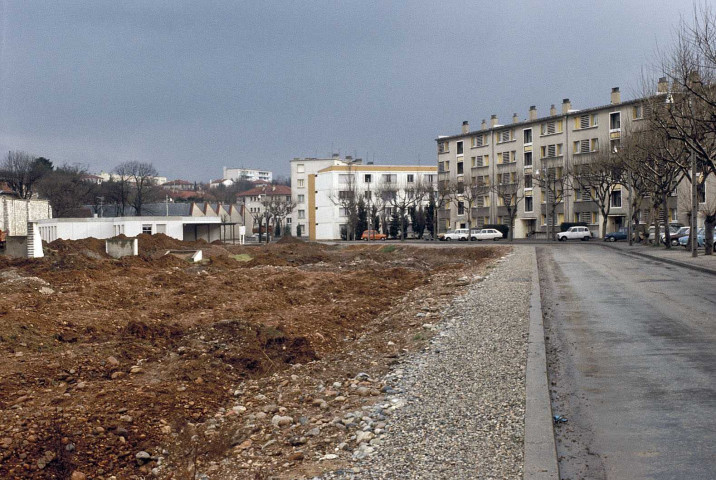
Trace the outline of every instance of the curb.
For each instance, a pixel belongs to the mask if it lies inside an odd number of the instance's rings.
[[[685,262],[665,258],[641,252],[626,250],[622,248],[606,244],[601,245],[606,248],[609,248],[621,254],[628,255],[637,256],[650,259],[651,260],[658,261],[680,267],[689,269],[703,273],[714,275],[716,275],[716,270]]]
[[[530,316],[526,378],[525,437],[524,442],[524,480],[559,479],[559,472],[551,409],[546,364],[546,356],[541,298],[539,282],[539,274],[535,250],[533,256],[533,271],[532,290],[530,302]]]

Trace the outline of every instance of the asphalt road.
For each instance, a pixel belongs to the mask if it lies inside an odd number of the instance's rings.
[[[624,255],[606,248],[585,248],[569,245],[537,247],[546,332],[553,413],[566,417],[568,422],[555,425],[561,479],[716,479],[716,277],[661,263]]]

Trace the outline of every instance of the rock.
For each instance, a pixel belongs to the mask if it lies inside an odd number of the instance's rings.
[[[73,472],[72,473],[70,479],[71,480],[86,480],[87,478],[86,474],[85,474],[82,472],[77,470]]]
[[[251,439],[247,439],[235,447],[236,450],[245,450],[251,447],[253,443]]]
[[[327,454],[323,456],[318,460],[334,460],[338,458],[339,456],[336,454]]]
[[[109,365],[114,367],[119,366],[119,362],[116,357],[112,356],[109,356],[106,361]]]
[[[367,380],[370,378],[368,374],[364,372],[362,372],[353,377],[356,379],[354,380],[363,381]]]
[[[300,437],[296,436],[289,439],[288,442],[290,445],[295,446],[304,445],[307,441],[308,440],[304,437]]]
[[[362,431],[357,433],[356,438],[356,443],[360,444],[371,440],[374,438],[374,434],[372,432],[368,431]]]
[[[3,448],[7,449],[10,448],[13,442],[12,438],[8,437],[3,437],[5,438],[0,439],[0,447]]]
[[[133,421],[133,417],[129,415],[123,415],[119,417],[119,419],[120,421],[128,423],[132,423]]]
[[[232,411],[238,414],[246,412],[246,407],[238,405],[232,407]]]
[[[111,374],[111,379],[118,379],[123,377],[126,375],[125,372],[120,371],[116,371]]]
[[[365,387],[361,386],[363,387],[359,387],[356,389],[356,393],[360,396],[370,396],[371,393],[369,388]]]
[[[40,293],[44,295],[49,295],[54,293],[54,290],[51,288],[43,286],[39,288],[39,293]]]
[[[278,406],[274,404],[270,404],[263,407],[262,411],[268,414],[273,413],[275,413],[279,411],[279,406]]]
[[[301,451],[297,451],[292,453],[288,456],[289,461],[299,461],[304,459],[305,458],[305,454]]]
[[[148,462],[152,459],[151,455],[148,452],[144,451],[139,451],[135,456],[137,462],[140,466]]]
[[[293,422],[293,418],[288,416],[284,416],[276,415],[272,418],[271,422],[273,425],[279,427],[291,425]]]
[[[160,428],[160,429],[162,433],[167,435],[172,433],[172,427],[168,425],[165,425]]]
[[[307,437],[308,436],[316,436],[320,435],[320,427],[316,427],[306,432]]]
[[[139,366],[135,366],[137,365],[130,367],[130,374],[138,374],[143,372],[143,369]]]

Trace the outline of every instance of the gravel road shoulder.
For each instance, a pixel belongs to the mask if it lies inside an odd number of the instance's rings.
[[[355,466],[327,474],[321,478],[388,479],[514,479],[523,477],[525,382],[530,299],[534,249],[518,247],[496,265],[486,277],[465,278],[472,283],[468,291],[456,299],[443,313],[443,322],[435,326],[436,334],[425,351],[412,357],[386,376],[385,383],[389,386],[385,401],[375,405],[353,415],[364,427],[355,440],[361,447],[354,454]]]

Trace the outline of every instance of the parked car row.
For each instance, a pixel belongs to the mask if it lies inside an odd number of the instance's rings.
[[[700,228],[697,232],[697,237],[696,235],[697,243],[697,247],[705,247],[705,228]],[[678,239],[678,245],[684,246],[688,250],[691,246],[689,241],[691,237],[687,234],[686,236],[683,236]]]
[[[496,229],[489,228],[485,229],[461,229],[449,230],[438,235],[438,239],[442,241],[468,241],[468,239],[472,241],[492,240],[496,241],[503,238],[503,233]]]

